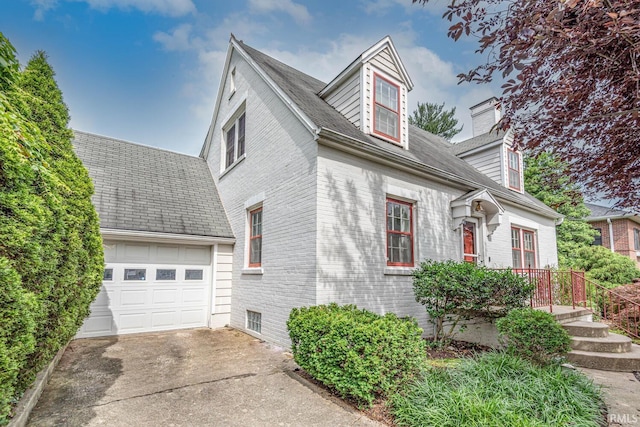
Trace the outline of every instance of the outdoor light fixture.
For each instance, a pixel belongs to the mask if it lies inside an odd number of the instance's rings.
[[[476,205],[475,210],[477,212],[483,212],[484,210],[484,209],[481,204],[481,201],[476,201]]]

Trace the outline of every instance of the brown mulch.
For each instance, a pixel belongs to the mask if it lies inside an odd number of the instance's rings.
[[[303,379],[312,384],[323,394],[331,400],[339,404],[347,406],[366,415],[369,418],[391,427],[396,427],[393,416],[385,400],[380,399],[376,400],[370,408],[360,408],[355,401],[341,398],[338,393],[316,380],[303,370],[297,367],[293,372]],[[473,357],[481,353],[492,350],[486,346],[460,341],[452,341],[445,349],[433,348],[427,345],[427,354],[430,359],[448,359]],[[427,340],[428,345],[430,340]]]
[[[474,357],[474,356],[491,350],[491,347],[480,345],[478,344],[460,341],[452,341],[446,348],[440,348],[428,346],[427,353],[430,359],[444,359],[463,358]],[[429,340],[427,340],[427,341],[429,345]]]

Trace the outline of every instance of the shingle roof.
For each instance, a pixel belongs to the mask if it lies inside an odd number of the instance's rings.
[[[477,183],[479,187],[488,188],[496,197],[533,208],[547,216],[557,218],[561,216],[538,200],[527,194],[522,194],[508,190],[474,168],[465,161],[455,156],[448,141],[409,124],[409,151],[405,150],[398,146],[370,136],[364,133],[329,104],[317,95],[327,84],[287,65],[245,44],[241,41],[236,42],[250,57],[297,106],[317,127],[325,128],[376,147],[412,161],[416,161],[430,167],[435,168],[469,182]]]
[[[75,131],[74,149],[89,172],[95,186],[95,193],[92,199],[100,218],[100,228],[134,231],[157,232],[189,235],[232,238],[233,234],[215,185],[205,160],[195,157],[97,135]]]
[[[598,218],[604,218],[608,217],[612,218],[617,217],[621,217],[635,215],[634,212],[621,210],[599,205],[589,203],[585,203],[585,206],[591,211],[591,215],[586,218],[587,221],[592,220]]]
[[[451,145],[452,152],[457,155],[460,155],[470,151],[490,144],[496,141],[502,140],[505,134],[505,132],[501,130],[497,132],[495,130],[484,134],[476,136],[472,138]]]

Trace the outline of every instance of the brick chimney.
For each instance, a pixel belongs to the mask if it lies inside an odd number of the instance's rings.
[[[497,106],[498,100],[495,96],[470,108],[472,120],[473,136],[481,135],[489,132],[496,123],[500,120],[501,116],[500,110]]]

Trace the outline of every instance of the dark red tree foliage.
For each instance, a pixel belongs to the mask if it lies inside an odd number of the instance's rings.
[[[501,100],[504,119],[498,124],[501,129],[514,128],[521,146],[534,152],[547,151],[554,153],[570,164],[570,173],[577,182],[583,184],[587,193],[618,200],[617,205],[638,210],[640,202],[640,0],[453,0],[442,17],[452,22],[447,35],[457,41],[461,37],[477,37],[479,42],[478,52],[487,60],[467,73],[458,75],[460,81],[487,83],[497,76],[505,80]],[[425,5],[430,0],[412,0]]]

